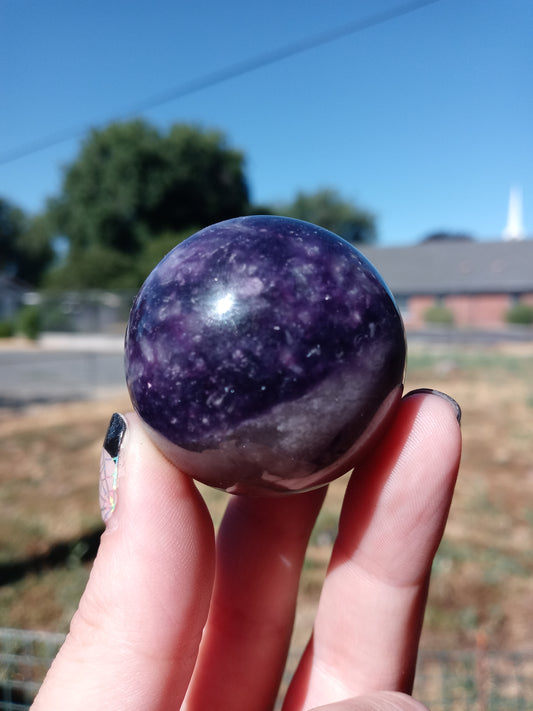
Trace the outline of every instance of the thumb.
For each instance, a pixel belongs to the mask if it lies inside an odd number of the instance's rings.
[[[52,711],[110,708],[122,711],[150,711],[165,708],[178,708],[185,693],[195,661],[210,602],[214,570],[214,539],[211,520],[202,499],[191,481],[164,458],[147,437],[137,417],[133,415],[113,415],[102,455],[101,484],[108,507],[102,511],[107,524],[88,584],[72,622],[70,632],[43,685],[33,707],[33,711]]]
[[[396,692],[391,692],[383,691],[361,696],[318,707],[311,711],[428,711],[427,708],[407,694]]]

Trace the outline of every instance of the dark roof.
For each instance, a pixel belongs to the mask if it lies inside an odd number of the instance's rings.
[[[533,292],[533,240],[528,239],[523,241],[503,242],[438,241],[413,246],[385,248],[375,247],[362,247],[360,251],[373,263],[395,295],[422,295],[485,293],[516,293]]]

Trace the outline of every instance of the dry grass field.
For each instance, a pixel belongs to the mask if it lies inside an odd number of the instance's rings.
[[[489,650],[531,650],[533,643],[533,373],[533,346],[522,345],[476,348],[419,345],[411,347],[406,388],[432,387],[444,390],[457,399],[463,408],[464,451],[458,485],[445,537],[436,559],[422,643],[423,648],[457,650],[483,647]],[[116,392],[92,401],[34,407],[21,411],[0,410],[0,627],[65,631],[86,582],[101,526],[97,501],[97,478],[101,443],[111,412],[129,409],[126,393]],[[294,649],[301,648],[307,638],[336,527],[345,478],[331,484],[326,503],[317,521],[301,579],[300,606],[294,636]],[[223,493],[203,489],[215,519],[219,520],[227,498]]]

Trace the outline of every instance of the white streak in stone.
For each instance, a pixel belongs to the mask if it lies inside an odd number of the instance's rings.
[[[154,359],[154,353],[153,349],[151,345],[146,338],[140,341],[140,347],[144,358],[148,363],[153,363]]]

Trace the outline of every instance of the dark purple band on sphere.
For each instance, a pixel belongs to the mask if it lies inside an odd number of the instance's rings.
[[[214,462],[217,451],[233,452],[232,467],[245,460],[246,479],[271,475],[278,480],[298,478],[329,466],[351,447],[357,437],[366,431],[382,404],[402,384],[405,361],[405,342],[402,322],[390,293],[377,272],[357,250],[336,235],[306,222],[270,216],[256,216],[229,220],[204,229],[173,249],[149,276],[133,304],[126,339],[125,363],[128,387],[136,410],[153,431],[183,452],[209,455]],[[227,474],[214,484],[228,489]]]

